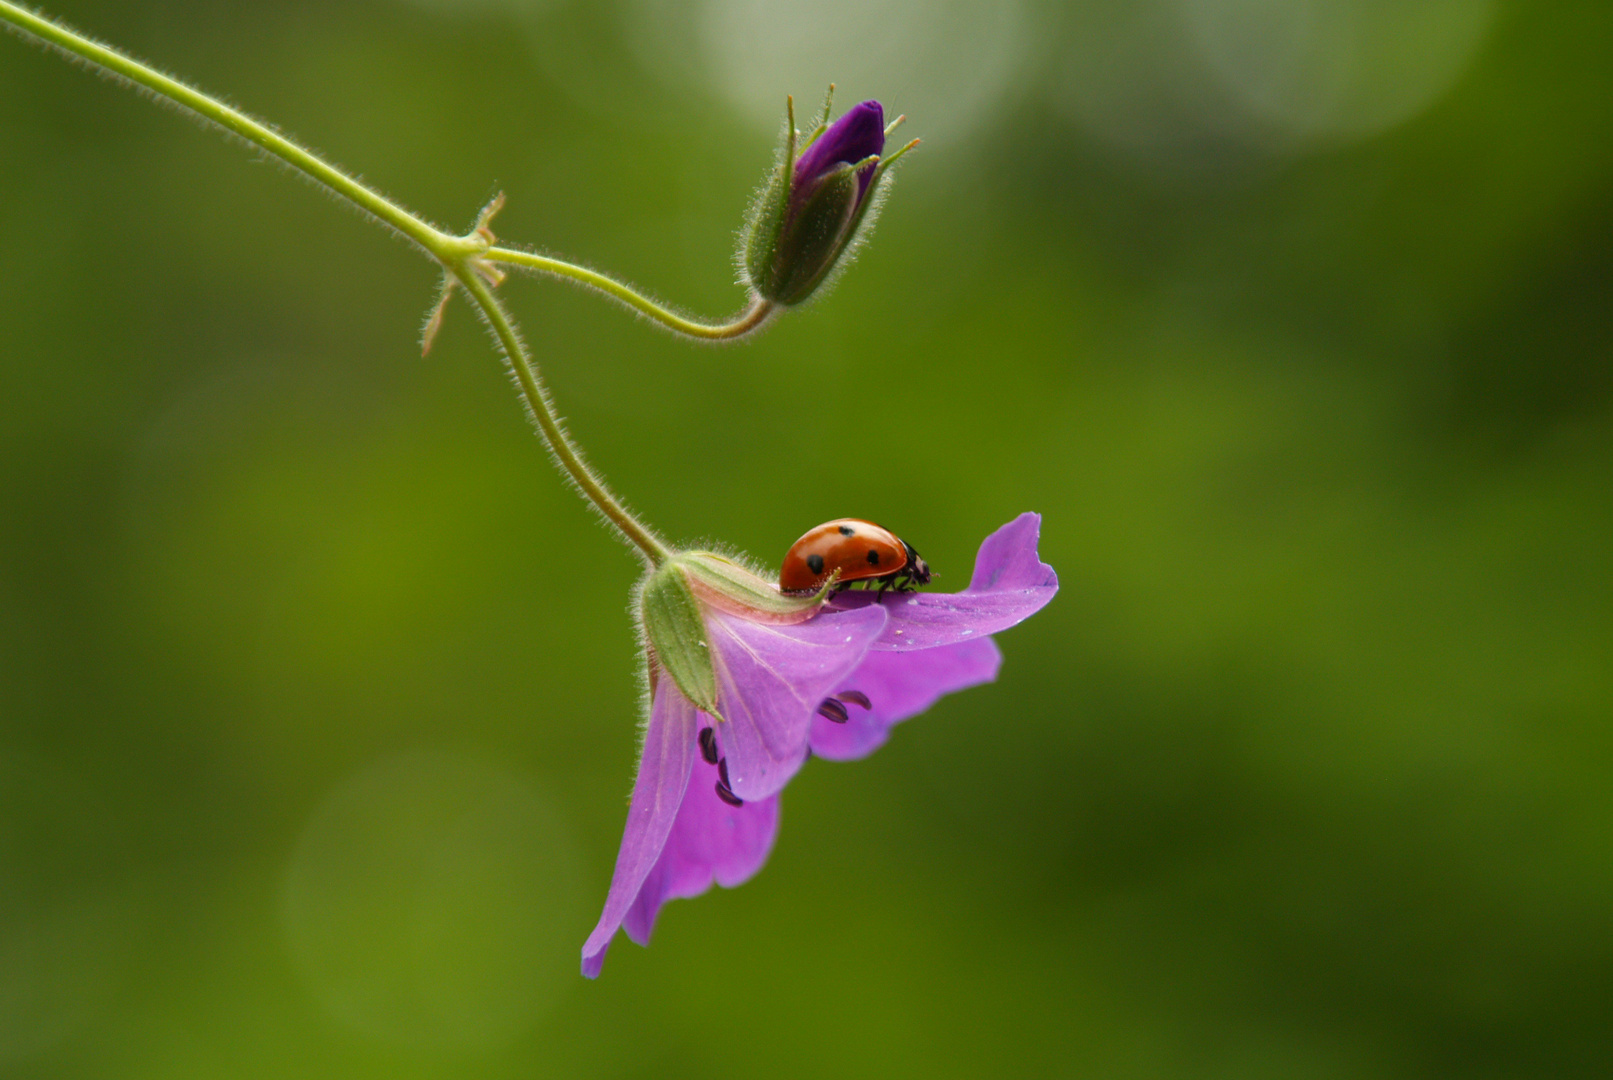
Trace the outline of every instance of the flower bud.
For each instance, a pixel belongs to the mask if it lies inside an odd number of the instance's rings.
[[[876,100],[860,103],[827,128],[828,101],[816,132],[798,158],[792,102],[781,161],[752,209],[743,237],[740,261],[749,284],[761,298],[786,306],[802,303],[833,274],[843,255],[853,249],[877,212],[887,169],[912,143],[888,159],[882,158],[887,130],[882,107]]]

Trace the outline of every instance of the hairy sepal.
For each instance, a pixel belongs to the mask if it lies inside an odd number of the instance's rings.
[[[740,263],[746,278],[753,288],[765,296],[764,284],[769,278],[781,235],[789,216],[791,194],[794,184],[794,168],[797,151],[797,138],[792,100],[789,107],[778,159],[763,190],[753,203],[742,236]]]
[[[795,305],[807,299],[833,267],[847,239],[849,227],[859,208],[859,183],[855,166],[843,165],[820,179],[780,232],[763,296],[785,305]]]
[[[788,199],[789,189],[788,166],[782,165],[774,170],[763,193],[754,205],[743,252],[743,265],[750,284],[765,296],[767,291],[772,291],[770,279],[774,257],[789,212]]]
[[[838,579],[837,571],[816,594],[801,596],[781,593],[775,583],[764,578],[730,558],[711,552],[681,552],[670,565],[681,566],[687,573],[687,580],[698,602],[754,622],[777,624],[792,624],[806,621],[816,615],[831,594]]]
[[[641,615],[649,649],[662,671],[669,675],[688,701],[707,714],[721,719],[717,706],[717,680],[704,619],[684,567],[674,560],[654,570],[644,582],[640,592]]]

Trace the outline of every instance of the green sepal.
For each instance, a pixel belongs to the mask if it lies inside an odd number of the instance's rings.
[[[834,83],[830,83],[821,109],[813,127],[799,149],[803,153],[827,131],[832,113],[834,94],[836,88]]]
[[[766,280],[778,246],[780,235],[788,219],[790,196],[794,179],[794,168],[798,150],[798,133],[795,126],[793,97],[787,97],[787,114],[785,136],[779,159],[760,198],[753,204],[745,233],[743,261],[747,279],[759,287]]]
[[[763,194],[755,206],[746,241],[744,256],[746,278],[760,289],[764,289],[769,276],[774,253],[777,249],[780,235],[788,215],[789,165],[785,164],[774,171]]]
[[[787,305],[797,304],[809,296],[834,265],[847,239],[848,226],[858,207],[859,182],[856,165],[844,164],[822,177],[792,218],[784,223],[773,253],[768,280],[756,282],[765,298]]]
[[[650,646],[660,665],[688,700],[699,709],[719,720],[723,719],[717,709],[717,678],[700,606],[692,591],[688,577],[677,559],[656,569],[645,579],[639,597],[644,629]]]
[[[873,173],[868,185],[867,193],[856,209],[846,229],[845,245],[848,250],[857,242],[857,235],[863,229],[864,223],[871,211],[878,207],[884,198],[884,188],[889,179],[887,175],[889,168],[905,150],[905,148],[897,155],[880,161],[873,166]]]
[[[689,583],[699,602],[757,622],[781,624],[802,622],[813,617],[832,593],[840,577],[837,570],[817,593],[802,596],[782,593],[775,584],[729,558],[710,552],[695,551],[680,553],[673,562],[686,570]]]

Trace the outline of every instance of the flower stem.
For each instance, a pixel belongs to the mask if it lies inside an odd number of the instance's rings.
[[[278,158],[410,239],[442,265],[462,285],[488,323],[517,378],[535,424],[558,465],[583,495],[653,567],[671,555],[664,542],[629,512],[590,468],[561,426],[546,389],[514,325],[487,282],[500,276],[491,264],[498,260],[556,275],[598,289],[684,335],[709,341],[737,338],[765,324],[774,306],[759,299],[728,323],[706,323],[681,317],[607,276],[559,260],[510,249],[494,248],[486,220],[497,207],[490,207],[472,233],[457,237],[432,225],[258,121],[208,95],[7,0],[0,0],[0,25],[8,24],[75,58],[85,60],[186,109]]]
[[[127,56],[5,0],[0,0],[0,18],[70,55],[84,59],[185,108],[266,151],[319,182],[417,243],[431,254],[445,261],[470,252],[466,242],[435,228],[263,124],[196,89],[163,74]]]
[[[776,304],[756,296],[746,309],[727,322],[715,323],[684,317],[609,276],[559,259],[517,249],[493,246],[485,255],[486,260],[555,276],[602,292],[673,331],[688,337],[709,341],[735,340],[748,334],[764,325],[777,309]]]
[[[587,464],[558,421],[546,388],[532,363],[512,321],[486,281],[473,267],[454,267],[455,276],[480,310],[519,382],[534,423],[538,428],[558,464],[589,502],[635,547],[650,566],[658,566],[672,555],[665,543],[628,511]]]

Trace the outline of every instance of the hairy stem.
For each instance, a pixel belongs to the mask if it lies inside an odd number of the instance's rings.
[[[437,258],[444,260],[467,253],[466,242],[439,230],[258,121],[188,85],[171,78],[115,50],[95,42],[5,0],[0,0],[0,18],[70,55],[86,60],[185,108],[284,161],[408,237]]]
[[[700,341],[734,340],[761,328],[776,310],[772,304],[757,298],[735,318],[719,323],[682,316],[610,276],[555,258],[509,248],[488,249],[485,237],[459,237],[437,228],[262,123],[200,91],[7,0],[0,0],[0,22],[7,22],[66,53],[92,63],[185,108],[284,161],[408,237],[447,266],[465,257],[476,257],[549,274],[593,288],[624,303],[672,331]]]
[[[497,342],[513,370],[531,412],[531,416],[559,466],[575,484],[587,500],[635,547],[650,566],[657,566],[672,555],[664,542],[630,513],[591,469],[558,421],[546,388],[532,363],[513,323],[488,284],[474,268],[455,268],[456,277],[485,317]]]
[[[555,258],[512,248],[493,247],[483,256],[486,260],[555,276],[603,292],[676,333],[701,340],[718,341],[738,339],[762,327],[778,309],[772,302],[756,297],[746,309],[729,321],[716,323],[684,317],[607,275]]]
[[[762,326],[774,312],[774,305],[756,298],[742,314],[725,323],[709,323],[682,317],[610,277],[566,262],[513,249],[495,248],[486,221],[502,202],[490,206],[475,230],[462,238],[440,230],[258,121],[196,89],[6,0],[0,0],[0,22],[27,33],[68,55],[89,62],[186,109],[268,152],[409,238],[440,263],[459,282],[486,319],[523,392],[534,423],[561,468],[584,496],[653,567],[671,554],[663,541],[628,511],[589,466],[560,423],[546,389],[514,325],[488,284],[501,276],[491,264],[500,262],[546,273],[589,286],[623,302],[674,331],[703,341],[738,338]]]

